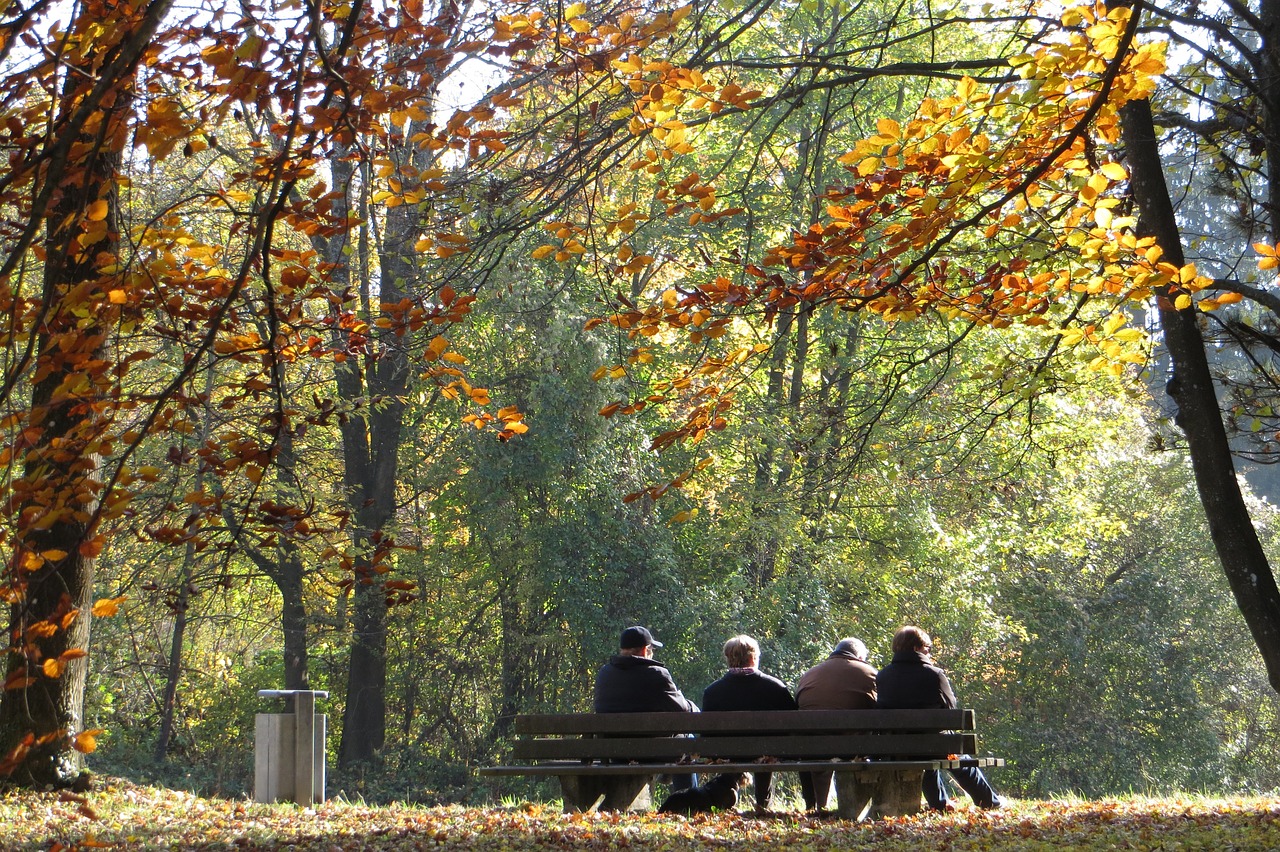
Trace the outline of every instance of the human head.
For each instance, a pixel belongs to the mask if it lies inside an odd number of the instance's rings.
[[[643,656],[648,648],[660,648],[664,645],[655,639],[647,627],[639,626],[632,626],[625,629],[621,634],[619,646],[624,655]]]
[[[864,642],[857,638],[851,637],[847,637],[842,639],[837,643],[832,652],[832,656],[852,656],[854,659],[866,661],[868,655],[868,651]]]
[[[726,662],[730,668],[745,668],[754,666],[759,662],[760,651],[758,642],[749,635],[738,635],[727,640],[723,647],[723,651]]]
[[[892,640],[892,649],[894,653],[905,651],[919,651],[927,653],[931,650],[932,643],[929,635],[917,627],[908,625],[898,629]]]

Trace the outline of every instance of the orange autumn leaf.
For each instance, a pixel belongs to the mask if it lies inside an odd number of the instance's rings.
[[[127,596],[121,596],[113,598],[107,598],[101,599],[95,602],[91,610],[94,617],[102,618],[109,617],[116,615],[120,606],[127,598]]]
[[[90,729],[82,732],[73,737],[72,742],[73,747],[78,751],[85,754],[95,752],[97,745],[97,737],[104,732],[104,729]]]

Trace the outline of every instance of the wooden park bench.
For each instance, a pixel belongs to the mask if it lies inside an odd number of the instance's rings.
[[[977,753],[973,710],[739,711],[735,712],[524,715],[514,718],[513,764],[480,768],[479,774],[489,776],[554,776],[560,779],[565,811],[640,810],[651,807],[649,786],[658,774],[803,771],[834,772],[839,817],[854,820],[919,812],[921,805],[921,772],[931,769],[1003,766],[1001,757],[957,758]]]

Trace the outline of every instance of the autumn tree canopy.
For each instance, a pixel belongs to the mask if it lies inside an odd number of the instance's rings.
[[[852,486],[852,458],[891,451],[873,427],[945,386],[949,361],[966,341],[1016,337],[1018,352],[992,370],[936,458],[1011,419],[1041,424],[1045,400],[1082,367],[1164,388],[1162,359],[1215,543],[1239,606],[1280,688],[1280,596],[1234,476],[1227,428],[1255,422],[1253,458],[1274,450],[1274,207],[1273,0],[1216,10],[1117,3],[1008,12],[932,7],[925,16],[860,4],[748,2],[731,8],[655,3],[474,6],[262,3],[195,13],[160,0],[135,4],[37,4],[4,13],[3,44],[0,299],[7,311],[3,385],[6,590],[11,630],[0,722],[5,770],[66,784],[95,740],[81,718],[90,618],[115,612],[119,595],[94,600],[95,563],[114,533],[198,553],[246,554],[285,599],[292,682],[307,681],[305,575],[329,571],[352,627],[343,762],[373,760],[382,744],[388,605],[413,603],[415,582],[395,575],[413,402],[503,442],[528,433],[521,407],[471,374],[465,344],[479,293],[534,290],[522,274],[595,291],[598,311],[582,330],[616,352],[597,372],[604,418],[654,417],[645,450],[663,451],[681,469],[625,484],[632,509],[686,492],[670,521],[696,518],[691,486],[713,501],[717,435],[769,419],[748,455],[755,492],[796,494],[811,541]],[[1168,187],[1198,157],[1214,162],[1213,203],[1177,208]],[[776,579],[778,542],[758,529],[751,545],[756,582]],[[539,623],[505,588],[494,598],[514,622]],[[1244,367],[1214,364],[1206,353],[1227,344],[1245,355]],[[460,78],[483,91],[450,106],[444,84]],[[923,324],[930,331],[908,345],[894,335]],[[192,567],[179,587],[199,587]]]

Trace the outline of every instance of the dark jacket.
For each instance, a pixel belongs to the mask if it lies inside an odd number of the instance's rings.
[[[799,707],[806,710],[847,709],[871,709],[877,706],[877,671],[866,662],[844,654],[832,654],[828,659],[805,672],[797,682],[796,697]]]
[[[796,710],[797,705],[786,685],[776,678],[758,671],[751,673],[727,673],[705,689],[702,698],[702,710],[707,711],[764,710]]]
[[[938,708],[951,709],[957,707],[957,702],[945,672],[934,664],[926,654],[912,650],[895,653],[892,662],[877,674],[877,707],[891,709],[925,709]]]
[[[597,713],[658,711],[697,712],[698,708],[681,693],[665,666],[649,658],[634,656],[619,655],[613,657],[597,673],[594,690],[594,709]]]

